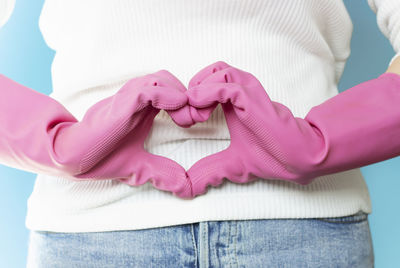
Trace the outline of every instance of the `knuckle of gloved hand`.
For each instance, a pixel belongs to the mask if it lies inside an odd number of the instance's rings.
[[[221,60],[220,60],[216,62],[212,65],[213,73],[220,70],[230,67],[231,67],[230,65],[225,62]]]
[[[219,72],[215,74],[209,79],[207,80],[210,82],[215,82],[215,80],[216,80],[221,83],[233,83],[233,78],[231,74],[231,68],[233,67],[229,67],[224,69],[217,71]],[[215,79],[212,79],[213,78]]]
[[[161,77],[158,76],[154,74],[150,74],[152,75],[149,75],[147,79],[145,81],[144,85],[147,86],[161,86],[162,84],[161,80],[162,81]]]

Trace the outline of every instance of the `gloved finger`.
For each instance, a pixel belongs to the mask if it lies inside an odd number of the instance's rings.
[[[173,74],[166,70],[159,70],[159,71],[132,78],[126,84],[129,88],[131,90],[134,88],[138,89],[139,88],[149,86],[155,86],[172,87],[177,89],[182,92],[184,92],[187,90],[180,80],[176,78]]]
[[[191,116],[195,123],[199,122],[203,122],[208,120],[215,108],[217,107],[218,103],[219,102],[215,102],[215,103],[203,108],[197,108],[190,105],[190,110]]]
[[[182,90],[173,86],[163,86],[159,89],[164,89],[163,96],[167,96],[165,100],[168,100],[169,106],[164,104],[160,105],[156,103],[154,105],[160,109],[166,110],[166,111],[175,123],[176,124],[181,127],[187,128],[195,124],[190,111],[190,107],[187,102],[187,97],[186,99],[181,95],[185,95],[186,89],[183,92]]]
[[[187,174],[192,183],[193,191],[193,196],[201,195],[207,192],[207,186],[211,185],[215,187],[221,184],[225,178],[233,182],[239,183],[247,181],[243,163],[240,158],[230,146],[229,147],[219,152],[210,155],[194,163],[187,172]]]
[[[157,189],[170,192],[174,195],[181,198],[188,199],[192,199],[192,191],[191,184],[186,175],[185,169],[175,161],[165,157],[153,154],[152,154],[144,150],[139,154],[137,155],[132,163],[130,163],[134,172],[131,177],[118,179],[122,182],[132,186],[137,186],[142,185],[147,182],[150,182]]]
[[[186,105],[176,110],[167,110],[167,112],[171,117],[174,122],[178,125],[182,127],[187,128],[199,122],[204,122],[209,118],[216,107],[217,103],[209,107],[201,108],[196,108],[190,105]],[[182,92],[188,91],[181,82],[180,80],[179,80],[169,72],[165,70],[161,70],[153,75],[161,75],[173,81],[174,85]],[[224,66],[229,66],[222,62],[218,62],[212,65],[215,71],[220,69]],[[204,70],[204,75],[206,72]]]
[[[225,103],[230,100],[233,104],[234,99],[233,98],[239,91],[237,87],[233,85],[227,85],[227,83],[231,83],[232,79],[229,72],[225,72],[231,67],[226,67],[219,70],[217,70],[216,67],[212,69],[213,73],[209,74],[203,78],[203,80],[197,85],[190,87],[186,94],[188,95],[189,99],[189,104],[195,106],[196,108],[200,108],[204,107],[203,105],[209,106],[216,101],[220,103]],[[205,92],[199,92],[200,90]],[[195,100],[194,96],[197,96]],[[238,90],[237,92],[234,90]],[[198,105],[202,105],[201,107]]]
[[[176,124],[181,127],[186,128],[188,128],[195,124],[195,122],[192,117],[190,111],[191,107],[187,105],[184,106],[175,110],[168,110],[166,111],[170,116],[174,122]]]
[[[174,87],[170,87],[154,85],[153,86],[149,85],[151,86],[146,86],[142,87],[140,91],[133,97],[136,102],[142,107],[144,107],[151,104],[154,108],[166,110],[175,110],[185,106],[188,100],[186,94],[182,92]]]
[[[200,84],[202,80],[203,80],[207,77],[215,72],[223,69],[228,67],[230,66],[226,63],[222,61],[218,61],[205,67],[198,72],[193,76],[189,82],[189,89],[194,86]],[[190,112],[194,123],[207,121],[216,107],[217,107],[218,103],[216,103],[206,107],[202,107],[202,108],[190,106]],[[209,88],[205,87],[202,89],[206,90]]]
[[[131,79],[120,88],[116,94],[120,96],[121,104],[125,107],[133,107],[133,113],[137,112],[149,105],[153,105],[154,108],[167,110],[171,109],[174,110],[183,107],[187,104],[187,98],[184,92],[181,91],[174,86],[167,86],[172,82],[168,82],[167,79],[160,76],[151,74]],[[190,113],[188,110],[187,112],[190,117]]]
[[[231,102],[235,107],[237,109],[244,111],[248,102],[247,98],[248,98],[244,88],[241,85],[232,83],[203,83],[193,87],[185,93],[188,98],[188,103],[192,106],[199,108],[203,108],[212,106],[216,103],[224,103]]]
[[[185,92],[187,89],[183,83],[175,76],[170,72],[167,70],[163,69],[151,74],[157,77],[161,77],[163,79],[162,81],[163,83],[159,85],[174,87],[182,92]]]
[[[212,74],[216,72],[224,69],[230,67],[230,65],[229,65],[223,61],[218,61],[216,62],[211,64],[203,68],[194,75],[189,82],[188,88],[190,91],[190,88],[199,84],[203,82],[202,81]]]
[[[259,80],[252,74],[234,67],[230,66],[214,73],[210,75],[201,82],[205,85],[207,84],[220,83],[237,84],[241,86],[246,95],[253,106],[263,107],[265,104],[265,102],[272,102],[266,91]],[[195,87],[192,87],[187,91],[191,91]]]
[[[148,75],[148,81],[151,83],[149,84],[165,87],[165,90],[176,89],[183,93],[187,91],[186,87],[182,83],[179,79],[176,78],[173,74],[166,70],[161,70],[153,74]],[[187,128],[191,126],[197,122],[192,118],[190,105],[185,105],[176,109],[164,109],[170,116],[175,123],[181,127]],[[175,93],[170,93],[173,94]]]
[[[251,73],[240,69],[233,66],[229,66],[219,69],[214,72],[209,74],[210,75],[205,76],[201,83],[224,83],[222,82],[229,83],[236,83],[240,84],[245,87],[248,86],[253,87],[258,86],[262,86],[259,80]],[[192,87],[189,87],[189,91],[190,89]]]

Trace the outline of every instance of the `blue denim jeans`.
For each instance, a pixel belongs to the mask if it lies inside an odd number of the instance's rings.
[[[374,257],[371,237],[367,214],[361,212],[354,215],[335,218],[295,219],[271,219],[216,221],[209,221],[141,230],[83,233],[60,233],[37,231],[31,231],[27,267],[32,268],[46,267],[57,268],[66,267],[70,268],[81,267],[87,268],[120,267],[200,267],[297,267],[337,267],[368,268],[374,266]]]

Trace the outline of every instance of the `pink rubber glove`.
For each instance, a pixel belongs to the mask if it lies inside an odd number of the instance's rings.
[[[183,198],[192,197],[190,182],[186,176],[184,168],[174,161],[165,157],[152,154],[144,150],[143,144],[151,128],[154,118],[161,109],[167,110],[173,119],[183,126],[189,126],[193,123],[187,103],[186,90],[173,75],[164,70],[155,73],[131,79],[114,95],[98,102],[89,108],[80,122],[59,103],[50,97],[26,87],[0,74],[0,163],[12,167],[35,173],[41,173],[58,176],[69,176],[73,179],[118,179],[127,184],[137,186],[149,181],[158,189],[172,192],[175,195]]]
[[[385,73],[376,78],[357,85],[339,94],[312,108],[304,119],[295,117],[287,107],[279,103],[271,101],[261,83],[251,74],[219,61],[203,69],[193,77],[187,93],[190,105],[198,108],[210,106],[218,102],[222,105],[231,137],[230,146],[224,150],[204,158],[195,163],[187,172],[192,182],[193,195],[205,194],[208,185],[217,186],[226,178],[237,183],[249,182],[257,178],[286,180],[304,185],[310,183],[315,177],[360,167],[392,158],[400,154],[400,76],[393,73]]]

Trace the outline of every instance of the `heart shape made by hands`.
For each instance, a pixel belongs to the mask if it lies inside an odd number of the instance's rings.
[[[320,148],[321,143],[313,143],[311,139],[318,135],[305,125],[300,129],[294,121],[288,128],[285,124],[288,118],[294,118],[289,109],[281,104],[271,101],[258,79],[250,73],[238,69],[222,61],[218,61],[200,70],[191,80],[187,90],[181,82],[164,69],[156,74],[168,76],[170,81],[175,80],[174,82],[179,91],[186,95],[188,99],[186,104],[177,109],[165,109],[175,123],[182,127],[189,127],[198,122],[205,122],[220,102],[222,106],[231,137],[230,147],[205,157],[196,162],[189,170],[184,172],[188,183],[183,185],[168,179],[149,180],[158,188],[170,191],[175,195],[184,198],[191,198],[205,193],[208,186],[217,186],[221,184],[224,178],[236,183],[244,183],[256,180],[258,178],[276,178],[289,180],[301,184],[306,184],[310,182],[310,178],[301,176],[299,165],[305,162],[298,159],[305,156],[298,153],[297,157],[293,157],[293,148],[307,152],[314,152]],[[303,143],[295,139],[296,133],[300,140],[304,131],[308,132],[311,138],[309,143]],[[132,185],[140,185],[134,178],[119,179],[123,182]],[[169,165],[181,166],[170,159]]]

